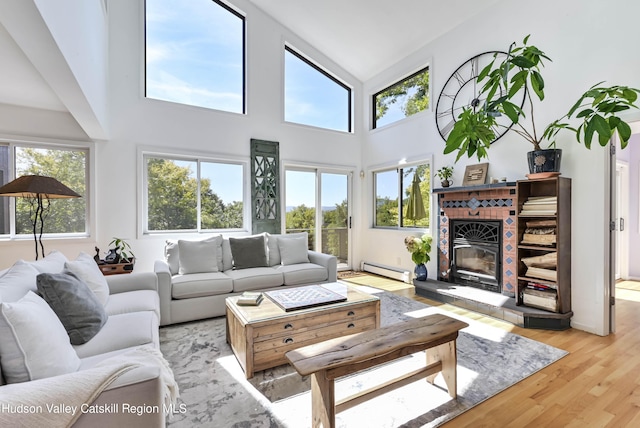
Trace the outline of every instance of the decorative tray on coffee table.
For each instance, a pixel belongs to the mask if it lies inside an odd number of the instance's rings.
[[[347,301],[347,297],[330,290],[320,285],[310,285],[306,286],[277,290],[267,291],[263,293],[286,312],[318,306]]]

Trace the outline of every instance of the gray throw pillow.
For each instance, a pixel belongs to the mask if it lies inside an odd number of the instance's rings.
[[[97,334],[106,322],[108,317],[103,306],[89,287],[72,272],[65,270],[60,273],[43,273],[38,275],[36,280],[38,292],[53,310],[66,330],[73,345],[80,345],[86,343]]]
[[[302,236],[298,237],[292,237],[284,239],[279,239],[278,242],[282,265],[290,265],[304,263],[309,263],[308,252],[308,241],[305,237]]]
[[[198,241],[178,240],[179,254],[179,274],[185,274],[219,272],[218,258],[221,263],[222,261],[221,246],[223,237],[221,235]]]
[[[241,238],[229,238],[234,267],[237,269],[241,269],[257,267],[268,267],[265,235],[258,235]]]

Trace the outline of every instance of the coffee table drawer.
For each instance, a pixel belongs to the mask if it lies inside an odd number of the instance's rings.
[[[368,303],[353,306],[331,310],[319,311],[317,315],[311,317],[309,314],[297,316],[293,316],[285,320],[279,320],[275,322],[265,322],[254,326],[253,331],[254,342],[266,340],[270,340],[275,337],[294,335],[309,329],[313,329],[338,322],[346,322],[355,320],[361,318],[376,316],[376,305]]]
[[[361,318],[343,321],[338,321],[331,324],[313,328],[306,328],[301,331],[293,331],[288,334],[283,335],[279,334],[268,339],[254,342],[254,365],[256,371],[286,363],[287,361],[284,355],[289,350],[316,343],[333,338],[357,333],[373,329],[377,327],[377,317],[375,313],[370,316]]]

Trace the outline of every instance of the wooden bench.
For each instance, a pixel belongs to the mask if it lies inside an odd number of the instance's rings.
[[[459,330],[468,326],[468,324],[441,314],[435,314],[421,318],[398,323],[390,326],[325,341],[289,351],[285,356],[301,376],[311,375],[312,417],[312,427],[335,427],[335,414],[382,394],[426,377],[427,381],[432,383],[437,373],[442,372],[450,396],[456,399],[456,363],[456,341]],[[384,383],[335,402],[334,382],[336,378],[358,372],[426,349],[426,366]]]

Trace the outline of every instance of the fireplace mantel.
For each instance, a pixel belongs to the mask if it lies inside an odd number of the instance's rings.
[[[500,182],[502,183],[434,189],[438,197],[438,239],[437,243],[438,253],[438,279],[442,281],[449,281],[451,241],[450,236],[451,220],[502,220],[502,267],[501,294],[511,297],[515,296],[517,281],[517,264],[516,219],[517,215],[516,182]]]
[[[490,189],[515,188],[517,182],[501,182],[499,183],[478,185],[468,186],[462,186],[443,188],[439,188],[433,189],[432,193],[438,194],[442,193],[463,192],[476,191]]]

